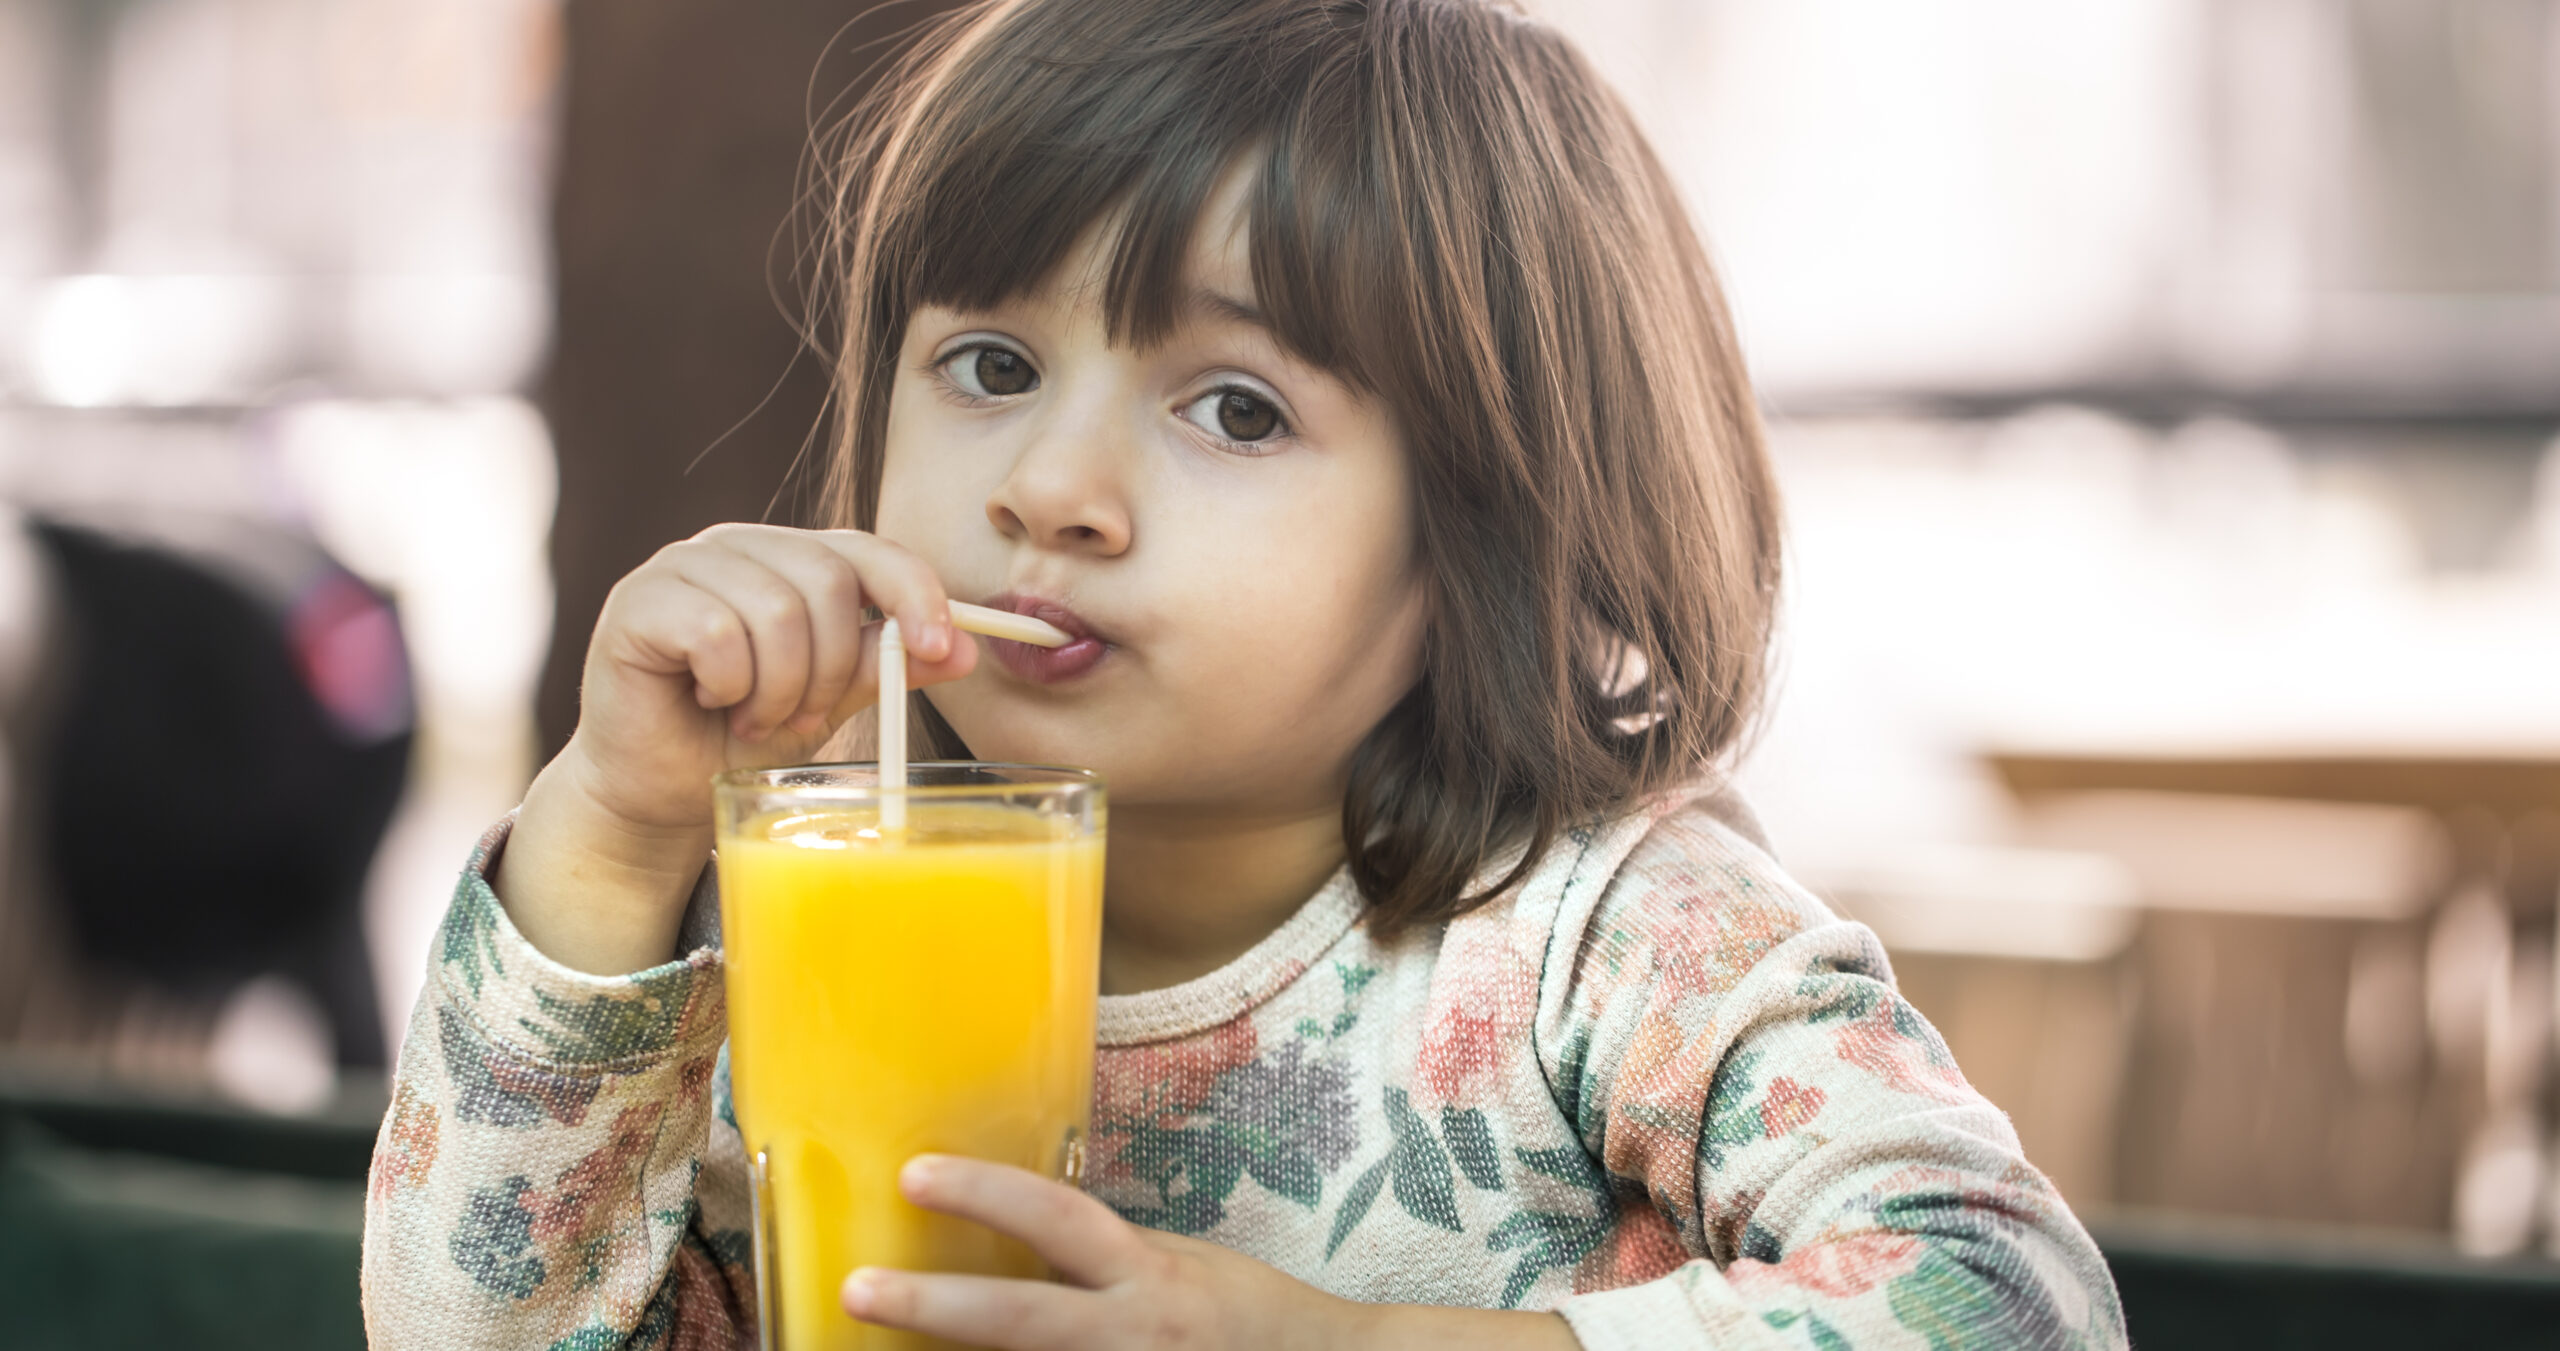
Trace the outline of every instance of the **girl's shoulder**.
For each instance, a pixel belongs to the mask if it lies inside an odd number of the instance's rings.
[[[1855,968],[1891,981],[1883,949],[1864,926],[1841,916],[1781,867],[1746,802],[1722,780],[1700,780],[1615,817],[1566,832],[1506,900],[1468,917],[1502,929],[1514,952],[1535,949],[1544,984],[1598,967],[1623,976],[1632,968],[1682,967],[1694,978],[1708,971],[1719,975],[1706,983],[1728,987],[1776,950],[1802,942],[1809,963],[1830,969]]]

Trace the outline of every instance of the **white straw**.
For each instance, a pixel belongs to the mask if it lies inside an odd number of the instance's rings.
[[[1060,647],[1074,640],[1071,634],[1035,617],[998,610],[958,601],[950,601],[948,607],[954,626],[973,633],[1045,647]]]
[[[878,661],[880,688],[878,704],[878,759],[881,800],[879,825],[884,835],[906,829],[907,743],[906,670],[905,651],[898,621],[887,619],[879,634]]]

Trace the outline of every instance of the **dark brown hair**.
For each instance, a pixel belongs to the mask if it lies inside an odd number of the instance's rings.
[[[1431,592],[1423,678],[1357,748],[1343,810],[1344,845],[1378,929],[1450,918],[1510,885],[1568,826],[1602,817],[1704,772],[1741,737],[1760,699],[1778,572],[1775,496],[1751,391],[1716,280],[1669,179],[1625,110],[1565,39],[1543,25],[1484,0],[1013,0],[974,7],[923,36],[850,123],[828,187],[837,275],[826,288],[846,307],[838,367],[840,424],[828,484],[831,520],[868,529],[876,516],[889,394],[907,319],[920,304],[986,307],[1039,285],[1097,221],[1116,231],[1104,303],[1115,340],[1146,344],[1174,324],[1191,228],[1215,182],[1243,156],[1259,157],[1248,217],[1255,298],[1298,354],[1383,399],[1411,456],[1417,535]],[[1520,864],[1485,891],[1473,879],[1516,845]]]

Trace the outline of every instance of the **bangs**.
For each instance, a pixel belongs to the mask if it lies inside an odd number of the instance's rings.
[[[1185,271],[1206,205],[1239,164],[1251,173],[1244,216],[1255,304],[1293,355],[1376,397],[1397,424],[1413,486],[1413,534],[1431,593],[1420,680],[1353,753],[1343,805],[1343,849],[1377,934],[1455,916],[1511,884],[1560,833],[1687,782],[1737,743],[1759,703],[1778,575],[1776,498],[1746,373],[1711,267],[1670,181],[1623,106],[1562,38],[1503,0],[990,0],[925,37],[854,125],[828,218],[845,306],[835,453],[826,468],[829,523],[876,527],[891,393],[909,318],[922,305],[985,311],[1051,282],[1088,237],[1106,241],[1101,316],[1113,343],[1149,347],[1180,323],[1193,299]],[[925,745],[966,754],[926,699],[915,704]],[[1508,875],[1479,875],[1517,845]]]
[[[1046,283],[1094,228],[1110,232],[1103,312],[1111,341],[1141,347],[1161,340],[1180,320],[1190,293],[1184,270],[1203,211],[1220,182],[1240,163],[1255,166],[1245,216],[1256,304],[1294,355],[1368,390],[1378,387],[1378,352],[1409,333],[1382,332],[1376,299],[1392,276],[1374,245],[1384,237],[1375,192],[1363,192],[1362,148],[1342,130],[1369,124],[1359,97],[1368,80],[1348,59],[1358,16],[1326,6],[1304,6],[1275,26],[1266,6],[1199,4],[1172,6],[1029,6],[997,11],[921,107],[880,177],[903,182],[875,198],[871,308],[884,336],[922,305],[986,310]],[[1248,24],[1232,11],[1261,9]]]

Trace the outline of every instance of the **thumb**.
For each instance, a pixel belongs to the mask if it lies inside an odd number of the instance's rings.
[[[950,651],[940,660],[923,661],[910,648],[906,664],[908,689],[918,689],[965,677],[974,670],[980,655],[977,641],[971,634],[954,629]],[[879,694],[878,622],[866,626],[860,661],[845,694],[828,713],[831,728],[877,702]]]

